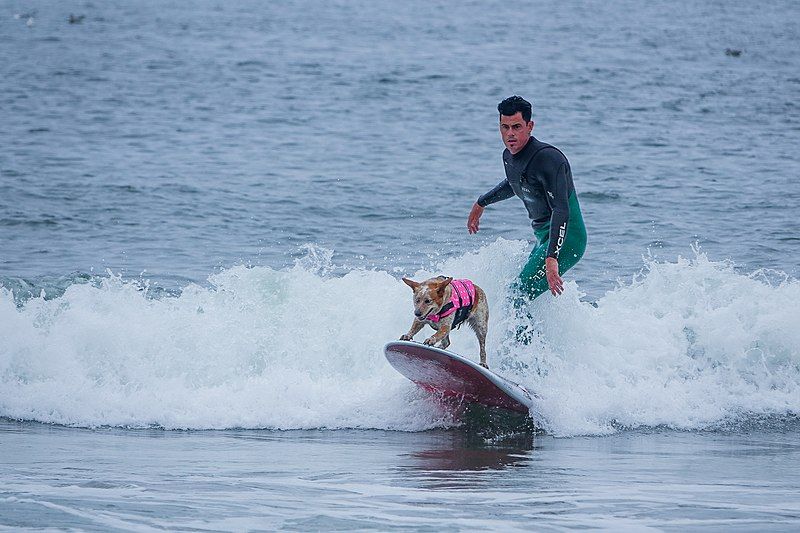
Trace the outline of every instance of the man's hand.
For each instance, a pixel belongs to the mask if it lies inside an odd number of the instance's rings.
[[[476,234],[479,230],[479,220],[485,210],[479,204],[475,203],[472,208],[468,218],[467,227],[470,234]]]
[[[559,274],[558,265],[558,259],[551,257],[547,257],[545,261],[546,269],[546,276],[551,293],[555,296],[562,294],[563,290],[563,282]]]

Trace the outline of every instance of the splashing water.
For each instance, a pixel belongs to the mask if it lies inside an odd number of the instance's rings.
[[[313,248],[290,269],[234,267],[209,277],[209,286],[188,285],[176,296],[152,296],[143,284],[112,275],[69,285],[61,296],[15,302],[12,290],[0,287],[0,416],[74,425],[185,428],[371,428],[416,431],[455,424],[451,416],[388,365],[382,354],[382,344],[405,333],[412,319],[410,292],[395,276],[380,270],[352,270],[334,277],[329,252]],[[525,242],[500,240],[413,276],[418,279],[441,273],[472,279],[486,291],[490,302],[490,330],[487,342],[490,367],[540,394],[533,415],[538,424],[557,435],[610,433],[621,427],[659,426],[698,430],[746,416],[795,415],[800,411],[800,285],[797,280],[772,281],[763,273],[741,275],[729,264],[710,261],[703,253],[671,263],[648,262],[640,275],[593,302],[585,302],[575,282],[568,282],[561,298],[545,295],[530,304],[532,341],[521,345],[515,335],[521,321],[512,310],[508,288],[527,252]],[[451,351],[475,355],[478,342],[467,328],[453,333]]]

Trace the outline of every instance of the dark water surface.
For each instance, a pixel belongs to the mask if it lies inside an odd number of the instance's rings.
[[[172,2],[64,3],[11,2],[0,12],[0,93],[1,127],[0,261],[3,276],[60,275],[109,268],[135,276],[146,269],[151,277],[181,277],[202,281],[216,267],[240,263],[282,266],[307,242],[333,249],[337,262],[386,268],[425,265],[431,253],[453,256],[500,236],[513,239],[532,239],[522,207],[513,201],[490,209],[480,239],[468,237],[463,226],[471,203],[503,177],[494,105],[512,92],[528,96],[535,104],[536,135],[561,147],[571,160],[590,235],[590,250],[576,273],[585,289],[595,293],[637,270],[648,248],[671,261],[697,240],[716,259],[729,258],[752,269],[769,266],[796,276],[799,189],[796,150],[800,136],[800,58],[795,52],[800,34],[797,3],[689,2],[674,4],[541,2],[527,7],[504,3],[464,2],[457,4],[294,1],[181,4]],[[69,13],[86,15],[80,25],[67,23]],[[23,15],[35,11],[30,27]]]
[[[416,433],[345,431],[272,432],[268,431],[182,432],[71,429],[4,422],[0,426],[3,486],[0,490],[0,514],[4,526],[12,528],[53,526],[90,530],[353,530],[550,530],[596,528],[619,530],[791,530],[800,521],[800,474],[789,466],[800,460],[800,444],[783,429],[758,428],[730,433],[629,432],[604,438],[517,437],[489,445],[469,434],[451,431]]]

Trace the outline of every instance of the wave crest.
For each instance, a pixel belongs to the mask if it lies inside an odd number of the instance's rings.
[[[0,290],[0,416],[72,425],[184,428],[371,428],[416,431],[455,423],[435,402],[395,372],[382,357],[382,345],[406,331],[411,319],[410,292],[394,275],[384,271],[351,269],[338,276],[326,250],[310,247],[291,269],[234,267],[209,277],[206,287],[190,283],[175,295],[149,293],[142,284],[113,275],[77,280],[56,297],[30,297],[16,303],[11,288]],[[470,278],[483,287],[490,299],[489,363],[497,370],[535,390],[542,397],[534,410],[537,422],[555,435],[604,434],[622,427],[663,426],[700,430],[740,416],[789,415],[800,413],[800,330],[793,321],[800,315],[800,282],[768,273],[740,274],[728,263],[712,262],[703,253],[671,263],[648,262],[640,275],[620,285],[593,303],[582,301],[579,287],[572,281],[559,299],[544,295],[529,306],[533,342],[520,345],[516,335],[521,323],[509,304],[508,286],[527,255],[525,242],[501,240],[437,265],[435,272],[418,271],[416,279],[442,273]],[[452,350],[474,355],[478,344],[468,329],[454,333]]]

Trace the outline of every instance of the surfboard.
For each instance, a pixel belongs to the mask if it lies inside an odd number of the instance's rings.
[[[386,344],[384,350],[385,356],[391,365],[404,376],[424,389],[442,395],[447,398],[477,403],[490,407],[497,407],[521,413],[528,414],[533,403],[532,394],[520,385],[504,378],[472,361],[455,353],[415,342],[405,341],[394,341]]]

